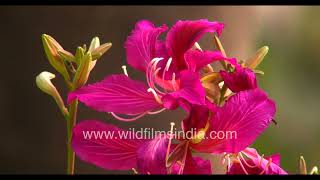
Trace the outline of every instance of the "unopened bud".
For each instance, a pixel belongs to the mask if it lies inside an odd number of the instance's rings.
[[[100,46],[96,48],[92,51],[92,59],[95,60],[100,58],[105,52],[109,50],[112,45],[111,43],[107,43],[103,44]]]
[[[74,77],[73,84],[74,85],[73,89],[76,89],[83,86],[87,81],[90,73],[90,63],[92,62],[92,58],[91,53],[88,53],[84,55],[84,56],[81,60],[78,68]]]
[[[70,62],[75,62],[75,58],[73,54],[63,49],[62,50],[58,50],[58,53],[61,58]]]
[[[44,34],[42,36],[42,40],[45,52],[50,64],[61,74],[62,74],[65,79],[67,80],[71,79],[70,78],[63,60],[58,53],[58,51],[63,51],[63,49],[62,47],[55,39],[48,35]]]
[[[65,118],[67,118],[69,113],[68,112],[60,95],[58,91],[54,85],[52,84],[51,79],[55,78],[55,75],[49,72],[43,71],[45,72],[40,73],[36,78],[36,85],[37,85],[39,89],[53,97]]]
[[[57,90],[56,89],[54,85],[52,84],[51,79],[55,78],[55,75],[49,72],[43,71],[45,72],[40,73],[36,78],[36,83],[39,88],[40,89],[44,92],[52,96],[54,95]]]
[[[246,66],[251,69],[255,69],[262,61],[268,52],[269,51],[269,47],[267,46],[263,46],[265,47],[260,48],[253,57],[247,60],[246,62]]]

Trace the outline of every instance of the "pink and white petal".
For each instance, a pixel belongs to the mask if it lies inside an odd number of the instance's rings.
[[[159,27],[155,27],[154,24],[149,21],[145,20],[144,20],[137,22],[135,28],[131,33],[131,34],[127,39],[125,43],[125,47],[127,56],[127,61],[129,65],[138,70],[145,72],[148,64],[157,54],[157,40],[160,34],[164,32],[168,29],[166,25],[163,25]]]
[[[155,138],[156,139],[149,140],[145,142],[140,146],[138,151],[137,162],[138,172],[142,174],[167,174],[166,163],[166,154],[169,140],[167,136],[165,135],[160,135]]]
[[[130,139],[122,137],[121,138],[121,134],[125,134],[129,137],[132,132],[120,129],[115,126],[103,123],[99,121],[93,120],[86,120],[80,122],[73,128],[72,143],[72,147],[74,151],[79,158],[84,161],[95,165],[102,168],[110,170],[130,170],[137,167],[137,150],[145,140]]]
[[[69,93],[68,99],[68,103],[75,99],[77,99],[91,108],[100,112],[112,112],[120,114],[126,114],[130,115],[142,113],[161,107],[161,105],[157,102],[152,94],[147,91],[148,87],[143,84],[142,82],[133,80],[125,75],[112,75],[107,77],[103,80],[94,84],[89,85],[81,88],[73,92]]]
[[[184,53],[191,48],[194,44],[194,43],[200,39],[202,35],[208,32],[213,32],[211,33],[217,32],[219,36],[220,35],[222,31],[224,26],[222,23],[216,22],[211,22],[205,19],[200,19],[202,20],[190,21],[178,21],[169,31],[167,35],[166,42],[166,44],[169,56],[173,58],[173,62],[172,63],[180,70],[187,69],[186,64],[184,58]]]
[[[204,105],[206,104],[205,97],[206,96],[205,91],[201,84],[199,74],[188,70],[185,70],[180,72],[180,87],[177,91],[164,95],[162,99],[164,106],[170,109],[172,109],[167,105],[177,104],[179,103],[175,103],[180,99],[184,100],[191,104],[200,105]]]
[[[206,134],[206,138],[198,144],[193,145],[196,150],[214,153],[221,153],[225,152],[230,153],[236,153],[243,150],[253,143],[256,138],[266,129],[274,117],[276,110],[275,103],[270,99],[268,97],[266,93],[259,89],[254,89],[252,90],[242,91],[230,97],[225,104],[225,105],[217,110],[216,114],[211,117],[209,129]],[[213,136],[220,132],[220,137]],[[221,132],[226,136],[221,137]]]

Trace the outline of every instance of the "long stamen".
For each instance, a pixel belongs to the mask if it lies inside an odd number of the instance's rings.
[[[201,51],[203,51],[198,42],[195,42],[194,47],[195,45],[195,48]]]
[[[154,67],[157,67],[153,65],[155,64],[156,66],[158,62],[164,59],[162,58],[155,58],[151,60],[148,65],[146,70],[146,74],[147,82],[150,88],[151,86],[152,88],[150,81],[151,76],[152,78],[152,74]]]
[[[174,90],[175,91],[178,89],[175,78],[176,78],[176,74],[174,73],[173,73],[171,82]]]
[[[122,68],[125,75],[129,77],[128,74],[125,64],[124,66],[123,64]]]
[[[110,113],[117,119],[123,121],[127,121],[127,122],[136,120],[144,116],[146,113],[143,113],[135,117],[131,118],[124,118],[119,116],[112,112]]]
[[[185,147],[184,156],[183,154],[183,159],[180,165],[181,166],[179,170],[178,174],[182,174],[185,166],[185,164],[187,153],[189,146],[188,148],[188,143]],[[189,142],[190,141],[186,142],[189,143]]]
[[[172,122],[170,124],[171,128],[170,126],[170,133],[168,145],[166,155],[166,167],[168,167],[168,162],[170,151],[172,139],[173,133],[173,128],[175,124],[176,123]]]
[[[147,90],[147,91],[152,93],[156,101],[160,104],[162,104],[162,102],[160,98],[157,93],[156,93],[154,89],[150,88]]]
[[[166,73],[169,69],[172,61],[172,58],[169,58],[167,62],[164,70],[162,76],[162,81],[165,82],[165,77]]]
[[[160,94],[164,94],[164,92],[158,89],[155,85],[154,80],[155,78],[158,74],[161,69],[161,67],[160,67],[156,69],[153,75],[153,77],[151,77],[150,82],[151,87],[150,85],[150,87],[154,88],[156,92],[158,92]]]
[[[151,115],[156,114],[160,113],[166,109],[167,108],[163,108],[157,111],[149,111],[148,114],[153,114]]]
[[[258,166],[259,165],[255,165],[253,166],[248,163],[243,156],[242,153],[239,153],[240,158],[242,159],[245,165],[251,168],[254,168]]]
[[[265,173],[265,172],[269,167],[272,161],[272,158],[269,158],[269,160],[266,166],[262,172],[261,171],[259,175],[261,175]]]
[[[240,160],[238,156],[237,159],[238,160],[241,167],[245,173],[246,174],[248,175],[248,173],[244,166],[243,165],[241,161],[241,158]]]
[[[134,168],[132,168],[132,170],[134,174],[138,174],[137,170]]]

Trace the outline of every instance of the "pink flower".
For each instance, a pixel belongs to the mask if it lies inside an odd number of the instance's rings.
[[[217,22],[210,22],[206,20],[190,21],[178,21],[169,32],[165,41],[158,40],[158,36],[163,32],[167,30],[167,26],[156,27],[149,21],[144,20],[138,22],[125,44],[128,64],[137,69],[146,73],[147,84],[130,79],[127,75],[113,75],[106,77],[103,81],[83,87],[69,94],[68,98],[68,102],[77,99],[88,106],[100,112],[109,112],[119,120],[128,121],[136,120],[146,114],[155,114],[165,109],[173,109],[177,108],[180,101],[184,101],[196,105],[205,105],[205,91],[201,84],[198,72],[201,68],[213,61],[222,60],[235,63],[235,59],[229,59],[224,57],[218,52],[212,52],[208,51],[202,52],[190,49],[195,43],[205,32],[214,32],[221,33],[223,25]],[[123,118],[118,115],[130,115],[130,118]]]
[[[169,147],[169,137],[165,135],[160,135],[153,139],[140,139],[128,138],[129,136],[134,137],[133,132],[120,129],[112,125],[93,120],[87,120],[79,123],[73,128],[72,145],[73,149],[78,157],[82,160],[93,164],[99,167],[110,170],[128,170],[135,169],[140,174],[165,174],[169,173],[167,169],[170,165],[172,169],[170,173],[175,174],[179,173],[188,174],[211,174],[211,168],[210,161],[202,159],[198,157],[192,157],[190,150],[184,151],[184,168],[182,172],[179,172],[179,165],[174,161],[169,165],[167,164],[168,152],[168,147],[170,151],[180,145]],[[105,132],[109,134],[109,139],[101,138],[89,138],[84,136],[84,132],[93,132],[91,131],[100,132]],[[121,138],[125,132],[127,134],[127,138]],[[174,155],[169,158],[173,159],[180,156]]]
[[[156,28],[152,22],[145,20],[139,21],[125,43],[128,64],[138,70],[145,72],[152,59],[158,57],[164,58],[164,61],[159,62],[160,74],[167,79],[171,79],[174,73],[177,77],[180,71],[188,69],[189,60],[193,61],[195,59],[185,58],[185,53],[192,48],[196,41],[200,39],[202,35],[208,32],[221,34],[224,24],[217,22],[210,22],[204,19],[193,21],[178,21],[169,31],[165,41],[161,40],[158,40],[159,35],[169,28],[165,25]],[[221,60],[222,55],[218,52],[214,52],[218,56],[212,56],[209,62],[200,65],[203,66],[215,60]]]
[[[246,148],[242,153],[238,155],[237,159],[232,161],[232,163],[228,165],[228,170],[227,174],[256,174],[277,175],[286,175],[287,173],[280,166],[280,156],[279,154],[275,154],[271,156],[267,157],[264,157],[260,156],[254,148]],[[244,159],[243,154],[244,155],[249,158],[248,159]]]

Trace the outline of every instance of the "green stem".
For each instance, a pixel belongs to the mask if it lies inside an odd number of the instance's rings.
[[[71,145],[72,133],[72,129],[74,126],[76,122],[77,108],[78,104],[78,100],[73,100],[69,107],[69,118],[67,122],[67,174],[71,175],[75,174],[74,173],[75,153],[73,151]]]

